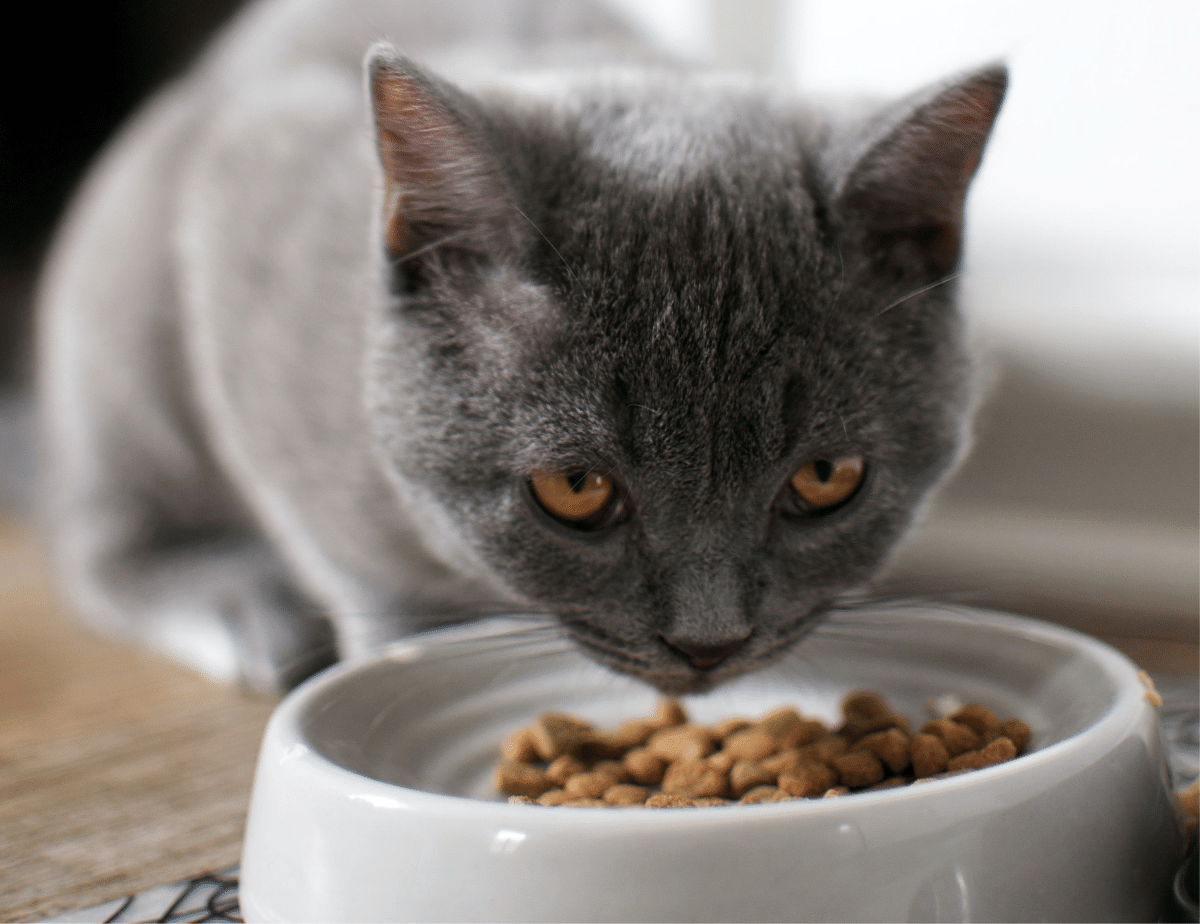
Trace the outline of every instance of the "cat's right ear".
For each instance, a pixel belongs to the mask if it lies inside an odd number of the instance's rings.
[[[861,236],[860,244],[882,269],[915,281],[936,279],[954,271],[959,259],[966,194],[1005,95],[1008,71],[999,64],[923,90],[883,111],[865,125],[839,157],[850,164],[841,168],[842,178],[834,199],[843,217]]]
[[[366,71],[380,161],[384,178],[383,229],[385,250],[394,262],[407,264],[433,252],[449,250],[484,258],[500,245],[513,209],[504,179],[488,151],[473,101],[459,90],[424,71],[389,45],[377,45],[367,54]]]

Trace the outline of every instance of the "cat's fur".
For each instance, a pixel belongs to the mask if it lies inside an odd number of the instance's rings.
[[[207,671],[263,689],[288,686],[323,664],[452,616],[513,608],[554,613],[589,654],[670,691],[699,690],[768,662],[801,636],[830,602],[871,575],[961,444],[968,387],[952,281],[959,254],[963,199],[1004,92],[1004,69],[995,66],[886,106],[840,110],[806,105],[780,89],[665,63],[607,12],[577,3],[270,2],[251,7],[187,77],[158,96],[114,143],[77,200],[49,267],[41,305],[41,386],[48,447],[48,521],[63,582],[80,611],[101,627],[141,637]],[[536,471],[611,471],[628,494],[629,519],[599,533],[580,533],[552,521],[528,494]],[[778,500],[799,465],[844,453],[866,457],[868,477],[850,504],[828,516],[799,521],[780,514]],[[715,665],[683,651],[738,649]]]

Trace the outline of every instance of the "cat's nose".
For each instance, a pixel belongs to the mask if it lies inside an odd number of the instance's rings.
[[[660,632],[660,636],[669,648],[682,655],[697,670],[707,670],[715,667],[742,648],[751,635],[752,630],[748,629],[743,635],[717,639],[708,638],[701,640],[679,635],[670,635]]]

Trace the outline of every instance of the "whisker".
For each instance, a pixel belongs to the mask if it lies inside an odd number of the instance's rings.
[[[636,656],[615,645],[607,645],[593,638],[577,634],[574,639],[581,647],[594,650],[610,657],[619,663],[636,665],[642,667],[649,668],[652,664],[651,659]]]
[[[961,273],[955,272],[926,285],[896,300],[881,310],[875,317],[879,317],[903,303],[930,290],[953,280],[959,277]]]
[[[824,664],[810,653],[801,643],[787,650],[779,660],[784,661],[798,663],[809,676],[824,676],[826,669]]]
[[[840,246],[835,245],[839,259],[839,274],[840,276],[837,290],[831,303],[831,308],[836,306],[842,293],[845,283],[846,274],[845,269],[845,262],[841,251]]]
[[[439,248],[457,239],[466,236],[471,229],[461,229],[424,245],[414,250],[393,258],[389,261],[394,265],[401,265],[424,254]]]
[[[562,255],[540,228],[518,207],[514,204],[512,207],[526,220],[543,239],[551,249],[558,257],[575,283],[578,284],[578,279],[565,259]]]

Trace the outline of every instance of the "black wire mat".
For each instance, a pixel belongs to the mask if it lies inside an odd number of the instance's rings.
[[[153,922],[174,922],[178,924],[200,924],[206,922],[242,922],[238,899],[238,867],[233,867],[219,872],[209,872],[183,882],[159,887],[49,920],[79,924],[149,924]]]

